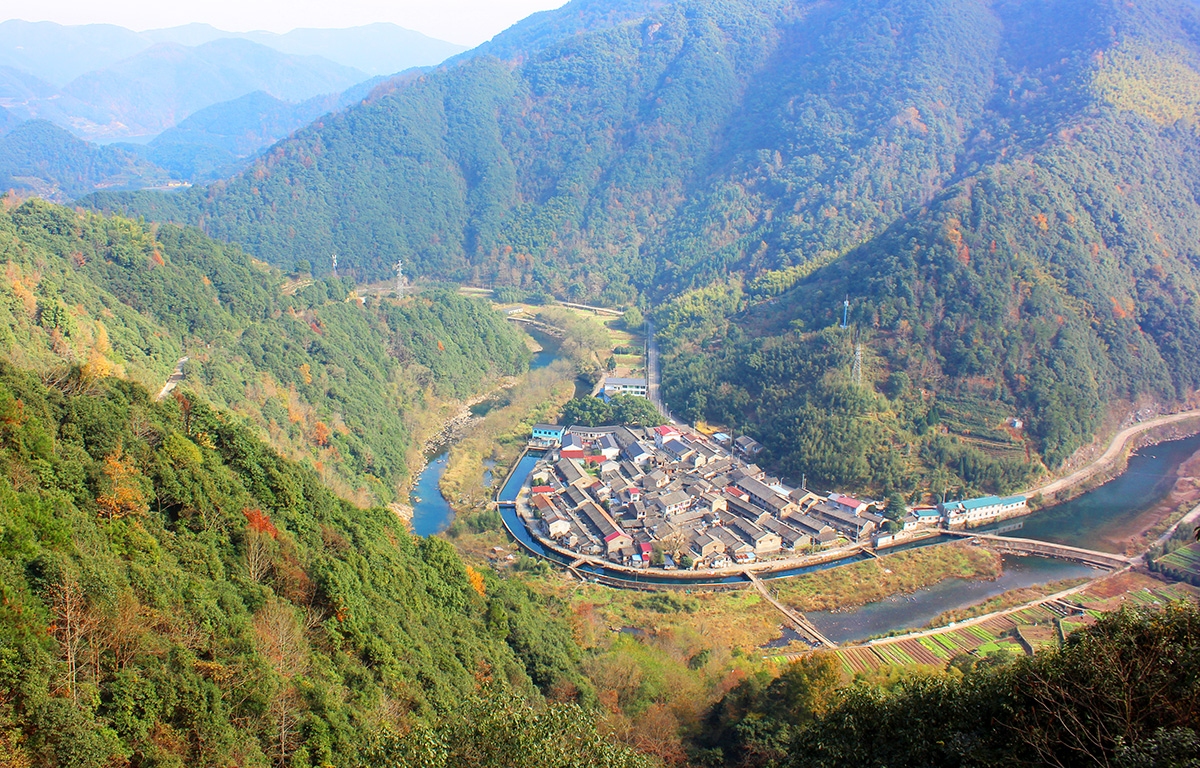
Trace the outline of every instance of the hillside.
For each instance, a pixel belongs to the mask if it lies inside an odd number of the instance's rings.
[[[18,124],[0,137],[0,188],[38,196],[51,201],[64,202],[99,189],[137,188],[168,184],[170,177],[169,172],[120,148],[99,146],[80,140],[67,131],[45,120],[30,120]]]
[[[324,114],[342,109],[365,98],[381,78],[373,78],[339,93],[317,96],[298,103],[278,99],[260,90],[242,97],[203,108],[157,136],[145,146],[121,145],[168,171],[176,178],[194,182],[210,181],[232,174],[244,166],[248,158]]]
[[[195,224],[285,268],[303,258],[322,268],[331,250],[358,276],[383,277],[393,253],[418,273],[488,285],[515,285],[615,305],[663,302],[664,391],[673,409],[761,437],[772,464],[791,478],[908,494],[921,488],[969,492],[1015,488],[1088,441],[1115,402],[1184,400],[1200,381],[1196,359],[1182,352],[1200,332],[1194,233],[1200,230],[1197,117],[1200,100],[1200,13],[1187,1],[1133,7],[1094,0],[973,2],[863,0],[813,6],[728,0],[600,6],[580,0],[533,17],[476,52],[357,108],[320,121],[278,145],[235,179],[179,195],[99,194],[89,204]],[[850,298],[852,329],[838,333],[842,301]]]
[[[72,375],[50,385],[0,359],[0,691],[0,762],[7,766],[219,765],[278,766],[494,765],[473,760],[481,751],[538,766],[643,766],[643,761],[598,734],[592,715],[578,705],[594,703],[594,692],[580,671],[580,654],[556,606],[534,595],[524,584],[469,569],[443,539],[415,539],[383,508],[356,509],[327,490],[313,472],[277,456],[230,416],[198,400],[155,402],[146,390],[128,381]]]
[[[476,394],[498,376],[524,371],[529,356],[519,334],[486,304],[434,289],[402,300],[373,299],[365,305],[350,296],[352,284],[336,279],[289,278],[246,256],[240,249],[216,243],[191,230],[82,213],[32,200],[13,207],[10,197],[0,213],[0,348],[15,362],[54,378],[78,366],[88,377],[119,373],[157,392],[182,356],[188,356],[184,386],[244,418],[286,455],[306,462],[342,495],[363,504],[391,501],[408,474],[413,426],[432,403]]]

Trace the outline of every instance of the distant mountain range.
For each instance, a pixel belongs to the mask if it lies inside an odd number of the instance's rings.
[[[168,183],[209,181],[237,172],[248,158],[321,115],[363,99],[389,73],[434,64],[464,49],[387,23],[347,29],[299,29],[283,35],[265,32],[229,33],[201,23],[140,33],[110,25],[64,26],[46,22],[7,21],[0,24],[0,177],[4,187],[61,201],[99,189],[158,187]],[[109,150],[84,142],[121,143]],[[25,121],[33,123],[20,132],[8,133]]]
[[[379,23],[343,29],[297,29],[285,34],[260,31],[244,33],[224,31],[206,24],[197,24],[140,32],[105,24],[66,26],[53,23],[10,20],[0,23],[0,67],[9,67],[28,73],[57,87],[62,87],[81,75],[110,67],[155,45],[165,43],[194,47],[219,40],[242,39],[257,43],[283,54],[304,56],[317,55],[341,65],[357,69],[369,75],[388,75],[413,67],[435,65],[467,48],[388,23]]]
[[[140,33],[109,25],[64,26],[51,23],[13,20],[0,23],[0,103],[15,119],[45,119],[82,138],[98,142],[129,141],[146,142],[199,110],[259,91],[296,106],[314,97],[341,93],[354,84],[414,67],[433,65],[464,49],[388,23],[333,30],[299,29],[283,35],[265,32],[232,33],[199,24]]]

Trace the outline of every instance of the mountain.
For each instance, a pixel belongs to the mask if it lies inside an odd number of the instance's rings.
[[[1187,400],[1200,384],[1200,364],[1187,352],[1200,338],[1200,276],[1193,233],[1199,230],[1200,11],[1189,1],[1132,6],[1100,0],[860,1],[817,5],[729,0],[608,5],[578,0],[526,22],[483,49],[294,134],[229,181],[177,195],[99,194],[91,203],[160,219],[192,222],[282,267],[334,251],[362,277],[384,277],[396,255],[420,275],[546,290],[566,299],[655,306],[664,355],[664,394],[676,412],[750,433],[768,445],[762,460],[793,480],[893,494],[968,493],[1014,489],[1061,462],[1133,403],[1162,408]]]
[[[0,105],[20,119],[46,119],[91,142],[146,141],[202,109],[262,91],[294,105],[325,95],[331,104],[340,103],[335,95],[357,85],[354,98],[361,98],[380,77],[415,67],[433,65],[464,49],[390,24],[376,24],[340,30],[300,29],[281,35],[266,32],[230,33],[202,24],[138,33],[107,25],[63,26],[46,22],[9,21],[0,24]],[[267,117],[267,123],[249,128],[252,133],[278,139],[319,115],[313,103],[292,109],[295,119]],[[188,167],[201,164],[212,179],[217,169],[230,174],[239,166],[217,156],[179,161]],[[279,119],[284,119],[290,127],[279,133]],[[220,112],[201,117],[211,124]],[[196,147],[182,152],[204,154],[205,150]],[[236,151],[234,161],[247,156]]]
[[[30,120],[18,124],[0,137],[0,189],[17,191],[23,194],[34,194],[51,201],[65,201],[101,189],[143,188],[149,186],[166,186],[171,179],[168,172],[121,149],[113,147],[100,147],[80,140],[67,131],[45,120]],[[0,119],[0,131],[5,123]]]
[[[262,91],[204,108],[157,136],[146,145],[128,147],[157,165],[169,170],[175,177],[193,182],[210,181],[230,175],[241,169],[248,158],[324,114],[342,109],[363,99],[382,78],[373,78],[343,92],[319,96],[297,103],[280,100]]]
[[[301,56],[318,55],[344,66],[358,69],[372,75],[388,75],[413,67],[432,66],[464,50],[463,46],[432,38],[390,23],[378,23],[342,29],[299,28],[283,34],[262,31],[248,32],[230,32],[205,24],[195,23],[176,27],[138,32],[112,25],[101,24],[75,25],[9,20],[0,23],[0,67],[11,67],[60,87],[89,72],[105,69],[161,43],[195,47],[219,40],[240,39],[258,43],[281,53]]]
[[[650,762],[598,733],[594,691],[580,670],[581,655],[559,606],[538,597],[522,581],[473,570],[442,538],[415,539],[385,508],[356,508],[329,491],[312,471],[277,455],[230,415],[198,400],[156,402],[146,389],[118,378],[42,377],[0,360],[0,595],[0,677],[6,692],[0,710],[0,754],[8,765],[85,768],[119,765],[371,766],[408,765],[480,765],[477,755],[500,752],[505,760],[554,768],[649,768]]]
[[[367,78],[363,73],[314,56],[302,57],[281,54],[263,46],[240,40],[218,40],[192,48],[170,44],[158,44],[113,66],[83,75],[62,88],[62,93],[88,103],[100,114],[80,130],[92,139],[156,135],[198,110],[260,89],[283,100],[303,100],[319,94],[340,91]]]
[[[21,120],[12,113],[0,106],[0,137],[21,123]]]
[[[359,302],[343,280],[313,280],[306,274],[287,276],[247,257],[240,249],[210,241],[195,231],[80,213],[33,199],[0,210],[6,268],[0,283],[0,350],[17,365],[51,375],[75,365],[86,372],[117,373],[157,392],[182,357],[188,357],[183,386],[200,397],[236,414],[281,452],[312,467],[341,495],[362,504],[394,502],[416,450],[411,426],[425,409],[487,389],[494,377],[523,372],[530,357],[518,332],[486,304],[436,289],[407,299]]]
[[[33,75],[59,87],[90,71],[105,68],[132,56],[149,47],[150,43],[138,33],[118,26],[103,24],[65,26],[50,22],[29,22],[14,19],[0,22],[0,66],[11,67]]]
[[[190,24],[179,27],[142,32],[143,36],[156,42],[170,42],[193,46],[220,39],[233,38],[246,39],[285,53],[295,55],[317,55],[338,63],[358,69],[371,75],[389,75],[414,67],[433,66],[467,49],[463,46],[436,39],[391,23],[380,22],[356,27],[336,29],[299,28],[283,34],[261,31],[238,33],[227,32],[205,24]]]

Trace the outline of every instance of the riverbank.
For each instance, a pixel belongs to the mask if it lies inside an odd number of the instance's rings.
[[[1193,409],[1146,420],[1126,427],[1117,432],[1104,450],[1093,459],[1088,460],[1089,455],[1094,455],[1104,443],[1097,441],[1082,449],[1064,463],[1065,470],[1081,461],[1087,462],[1066,475],[1024,492],[1031,501],[1031,509],[1053,503],[1061,503],[1100,486],[1123,473],[1133,452],[1142,447],[1180,439],[1200,433],[1200,409]]]
[[[986,600],[967,607],[942,612],[927,623],[924,629],[935,629],[947,626],[989,614],[998,613],[1024,605],[1032,604],[1056,594],[1065,593],[1090,581],[1087,577],[1079,577],[1009,590]]]
[[[539,421],[553,419],[574,393],[574,372],[566,363],[555,363],[545,368],[530,371],[507,391],[508,403],[491,411],[471,423],[469,431],[450,447],[448,467],[440,483],[441,493],[455,510],[456,515],[467,516],[487,509],[492,500],[494,489],[484,484],[485,459],[496,462],[490,469],[494,476],[504,476],[527,444],[531,425]]]
[[[954,577],[966,579],[991,580],[1002,575],[1002,557],[990,550],[965,544],[948,544],[940,546],[909,550],[836,568],[769,582],[771,590],[782,601],[801,612],[850,610],[897,595],[909,594]]]

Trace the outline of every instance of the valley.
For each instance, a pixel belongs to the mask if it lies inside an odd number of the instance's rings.
[[[1200,480],[1200,8],[1194,0],[832,0],[573,0],[528,16],[470,50],[385,21],[338,29],[298,26],[331,9],[282,8],[273,33],[210,18],[159,30],[0,19],[0,768],[389,768],[821,768],[1044,765],[1193,768],[1200,746]],[[457,29],[510,12],[466,0]],[[357,24],[366,12],[351,0],[331,12]]]

